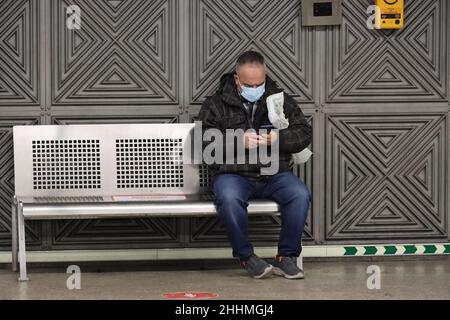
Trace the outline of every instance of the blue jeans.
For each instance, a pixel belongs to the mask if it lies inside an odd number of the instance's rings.
[[[265,181],[255,181],[233,173],[222,173],[215,176],[212,181],[216,207],[233,249],[233,256],[241,258],[247,257],[254,253],[253,247],[248,238],[248,225],[247,206],[250,199],[259,198],[272,199],[280,205],[282,225],[278,245],[278,254],[284,256],[299,256],[301,252],[301,239],[308,213],[311,196],[307,186],[296,176],[290,171],[284,171],[270,177]]]

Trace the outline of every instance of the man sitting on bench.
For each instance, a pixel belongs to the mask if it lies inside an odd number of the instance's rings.
[[[290,96],[284,93],[283,112],[289,123],[288,128],[262,133],[253,131],[244,133],[242,141],[246,151],[277,144],[279,152],[278,157],[278,170],[273,174],[262,174],[261,165],[249,163],[231,163],[215,164],[210,167],[214,173],[212,184],[217,210],[233,249],[233,256],[239,258],[241,264],[252,277],[260,279],[272,272],[289,279],[299,279],[304,277],[304,273],[297,265],[297,259],[301,252],[301,239],[308,213],[311,196],[307,187],[292,171],[292,154],[300,152],[311,143],[311,128],[297,104]],[[223,132],[228,129],[258,130],[271,124],[269,119],[266,100],[268,96],[283,92],[267,74],[264,58],[260,53],[249,51],[244,53],[238,58],[235,73],[222,75],[217,92],[205,101],[199,113],[199,118],[204,130],[217,129]],[[247,208],[249,199],[262,198],[276,200],[280,207],[282,223],[278,246],[278,253],[271,265],[254,254],[253,247],[248,238],[248,223]]]

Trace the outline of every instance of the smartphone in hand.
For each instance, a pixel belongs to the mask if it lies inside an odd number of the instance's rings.
[[[258,129],[258,133],[259,135],[265,133],[265,134],[269,134],[273,128],[274,129],[275,129],[273,125],[271,124],[267,124],[265,125],[261,125]]]

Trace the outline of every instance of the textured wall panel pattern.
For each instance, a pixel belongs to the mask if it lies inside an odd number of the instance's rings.
[[[190,102],[194,104],[201,103],[206,95],[213,93],[222,74],[233,70],[235,61],[240,53],[251,48],[263,52],[267,60],[269,72],[279,84],[295,97],[300,102],[312,102],[313,98],[314,30],[301,27],[301,20],[300,1],[283,0],[279,1],[265,0],[256,1],[238,0],[221,0],[217,1],[199,0],[190,0],[190,32],[191,36],[190,47],[190,89],[191,93]]]
[[[52,73],[52,101],[54,105],[89,104],[178,104],[178,98],[177,72],[179,49],[176,35],[178,26],[177,11],[178,1],[170,0],[144,1],[52,1],[52,59],[54,63]],[[80,30],[71,30],[66,27],[66,8],[74,4],[80,6],[82,22]]]
[[[41,121],[40,118],[28,117],[22,116],[24,117],[6,117],[0,116],[0,250],[9,246],[11,241],[11,201],[14,194],[14,166],[13,139],[12,128],[16,125],[39,125]],[[27,243],[38,246],[41,244],[42,231],[40,222],[26,222],[26,229]]]
[[[38,80],[40,75],[39,54],[40,40],[39,25],[40,21],[39,8],[37,1],[32,0],[12,1],[1,0],[0,3],[0,106],[9,105],[13,106],[34,105],[40,105],[40,96],[39,91],[40,85]]]
[[[446,117],[442,115],[422,115],[386,116],[360,115],[358,116],[329,116],[327,128],[327,172],[326,235],[328,239],[380,239],[429,237],[446,238],[446,221],[445,211],[447,195],[445,187],[446,179]]]
[[[11,199],[14,190],[12,132],[13,125],[113,123],[169,123],[188,122],[195,118],[204,99],[213,93],[222,74],[233,70],[235,60],[242,51],[253,48],[264,53],[270,75],[293,96],[308,116],[314,129],[314,160],[294,170],[313,192],[313,203],[304,236],[305,243],[328,243],[448,241],[449,215],[448,160],[449,124],[449,72],[450,6],[447,0],[408,0],[405,6],[405,27],[400,30],[370,30],[366,27],[368,0],[343,0],[343,20],[341,26],[301,27],[301,1],[278,0],[0,0],[0,251],[10,247]],[[27,223],[27,235],[33,249],[148,248],[195,246],[227,246],[225,233],[217,218],[187,219],[133,219],[38,222]],[[275,245],[280,227],[279,217],[253,217],[250,222],[250,235],[257,244]],[[77,4],[81,10],[81,29],[69,30],[66,25],[66,7]]]
[[[85,248],[111,246],[117,248],[126,248],[131,246],[136,248],[149,247],[173,247],[179,246],[182,231],[176,218],[171,218],[163,219],[161,218],[153,219],[128,219],[86,220],[58,221],[52,222],[52,230],[50,242],[53,247],[60,249]],[[53,118],[51,123],[60,125],[81,124],[93,124],[140,123],[174,123],[178,122],[177,117],[170,116],[162,117],[138,117],[127,115],[129,116],[97,116],[84,118],[79,116],[65,117],[62,116]]]
[[[405,12],[405,27],[399,31],[385,30],[371,30],[366,27],[367,7],[373,1],[347,0],[344,4],[342,27],[329,28],[326,34],[326,102],[356,102],[425,101],[448,101],[448,56],[447,49],[449,16],[447,9],[448,1],[442,0],[406,1]]]
[[[212,218],[190,218],[190,241],[193,246],[197,245],[201,245],[214,243],[215,245],[220,244],[228,244],[227,237],[218,217]],[[278,241],[278,236],[281,229],[281,217],[277,216],[263,216],[259,217],[249,217],[249,234],[253,241],[260,244],[274,242]],[[294,173],[307,185],[309,190],[312,190],[314,181],[312,176],[313,170],[313,164],[310,160],[308,163],[302,165],[294,166]],[[312,202],[309,212],[303,236],[303,240],[309,241],[314,240],[314,212]],[[314,127],[314,122],[313,117],[306,117],[309,123]],[[313,152],[315,147],[311,144],[310,148]],[[194,116],[193,121],[196,120]]]

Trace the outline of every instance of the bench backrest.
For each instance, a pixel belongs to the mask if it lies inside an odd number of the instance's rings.
[[[169,194],[193,194],[206,192],[210,178],[206,167],[192,164],[185,159],[192,158],[192,137],[194,124],[110,124],[105,125],[71,125],[17,126],[13,127],[14,141],[15,188],[15,195],[24,197],[59,196],[95,196]]]

